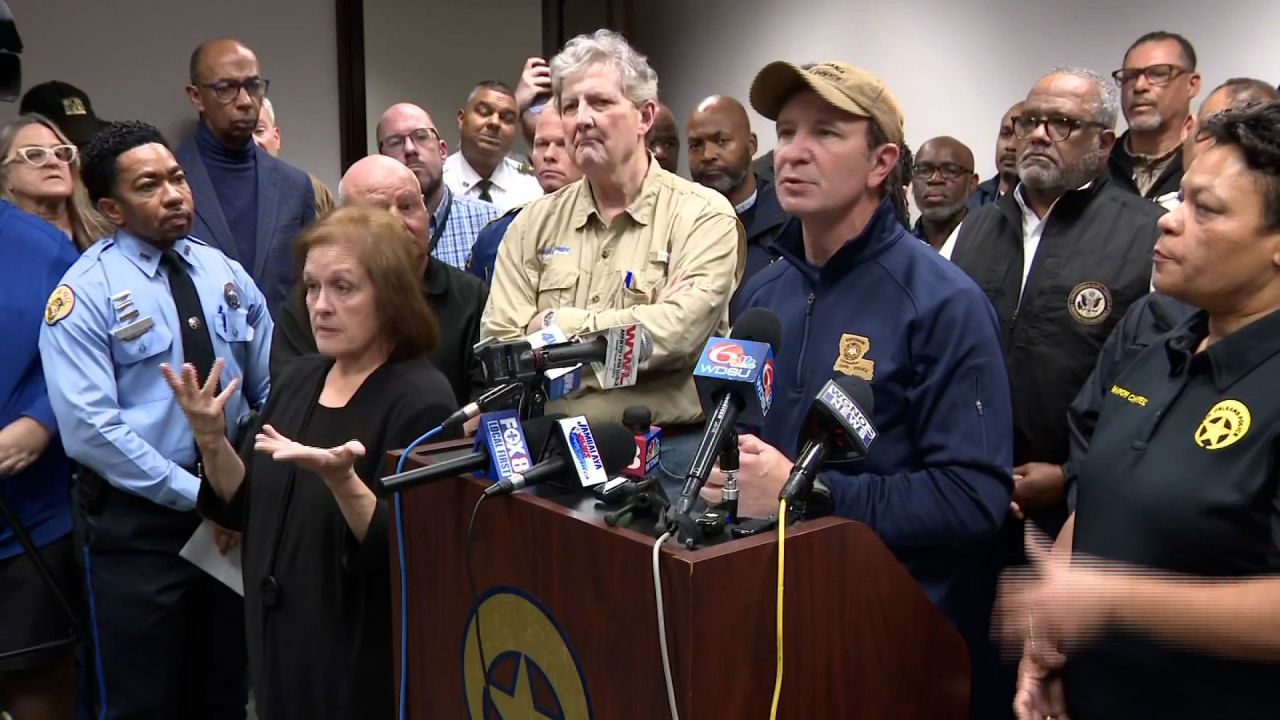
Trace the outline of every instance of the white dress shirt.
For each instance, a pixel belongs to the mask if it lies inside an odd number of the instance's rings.
[[[1024,249],[1023,268],[1021,290],[1024,291],[1031,267],[1047,222],[1058,200],[1053,202],[1042,218],[1037,216],[1034,210],[1029,206],[1024,198],[1024,188],[1020,182],[1014,192],[1014,197],[1022,212],[1022,220]],[[1093,180],[1076,189],[1083,190],[1089,187]]]
[[[518,162],[507,156],[497,167],[490,178],[491,184],[488,189],[492,204],[501,212],[541,197],[543,192],[535,176],[520,172]],[[443,178],[445,183],[455,195],[480,200],[481,189],[477,185],[483,178],[470,166],[459,151],[450,155],[443,164]]]

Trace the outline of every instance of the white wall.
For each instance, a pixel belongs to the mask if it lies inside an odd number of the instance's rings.
[[[492,79],[507,83],[514,89],[526,59],[541,52],[541,0],[365,0],[366,111],[370,153],[377,150],[374,137],[377,121],[386,108],[398,102],[410,102],[425,108],[453,153],[458,149],[457,110],[462,107],[471,88],[478,82]],[[516,149],[524,145],[517,127]]]
[[[175,145],[188,137],[195,127],[195,113],[185,96],[190,52],[203,40],[224,36],[236,37],[256,52],[264,75],[272,81],[269,92],[282,130],[282,158],[336,186],[340,170],[334,0],[8,0],[26,48],[22,56],[24,88],[51,79],[65,80],[87,92],[99,116],[108,120],[142,119],[157,125]],[[0,106],[0,120],[8,120],[17,110],[16,104]]]
[[[1120,66],[1127,45],[1147,31],[1161,29],[1185,34],[1196,48],[1205,87],[1201,94],[1230,76],[1249,75],[1280,83],[1280,44],[1269,39],[1280,24],[1280,3],[1273,0],[1054,0],[910,0],[902,2],[851,2],[847,0],[709,0],[647,0],[637,4],[635,42],[650,58],[660,77],[660,93],[682,125],[687,114],[706,94],[726,93],[746,102],[750,83],[758,69],[779,58],[798,63],[838,58],[880,74],[904,107],[907,143],[914,148],[933,136],[951,134],[974,149],[979,173],[985,178],[994,172],[994,146],[999,118],[1010,105],[1023,97],[1037,78],[1054,65],[1077,64],[1108,74]],[[763,153],[775,140],[772,122],[750,112]],[[682,151],[681,168],[687,171],[687,159]]]

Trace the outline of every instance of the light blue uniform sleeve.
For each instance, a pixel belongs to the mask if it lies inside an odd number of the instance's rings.
[[[249,406],[260,409],[264,407],[270,390],[270,352],[274,328],[274,323],[268,311],[265,297],[252,279],[240,266],[235,265],[238,281],[248,297],[245,299],[248,310],[248,322],[254,331],[245,365],[242,391]]]
[[[77,300],[70,314],[51,325],[42,325],[39,346],[50,400],[66,452],[71,458],[96,472],[114,486],[172,509],[188,510],[194,507],[199,487],[199,479],[159,452],[135,432],[123,417],[111,354],[111,318],[107,313],[106,286],[91,277],[99,270],[91,269],[69,284]]]

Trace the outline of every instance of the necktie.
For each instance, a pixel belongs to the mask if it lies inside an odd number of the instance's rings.
[[[193,365],[196,369],[201,383],[206,379],[215,359],[212,342],[196,287],[183,262],[172,249],[161,254],[161,264],[166,268],[168,281],[179,319],[184,361]]]
[[[492,203],[493,199],[490,193],[490,189],[493,184],[491,180],[487,179],[483,179],[478,181],[475,186],[479,189],[478,199],[483,201]]]

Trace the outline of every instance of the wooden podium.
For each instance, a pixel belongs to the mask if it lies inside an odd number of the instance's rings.
[[[481,596],[480,627],[494,718],[654,719],[670,717],[660,654],[652,570],[653,537],[633,529],[606,526],[593,498],[576,500],[527,492],[483,501],[477,517],[471,553],[476,592]],[[778,718],[890,718],[942,720],[968,717],[969,663],[962,639],[873,532],[862,524],[828,517],[787,528],[784,609],[784,678]],[[776,665],[777,531],[693,550],[669,541],[659,550],[666,623],[677,705],[682,720],[713,718],[768,718]],[[468,522],[486,481],[460,477],[415,488],[401,494],[408,584],[408,718],[482,718],[482,665],[475,641],[465,548]],[[471,446],[455,441],[417,451],[405,464],[410,469]],[[400,653],[398,549],[393,536],[391,551],[397,679]]]

